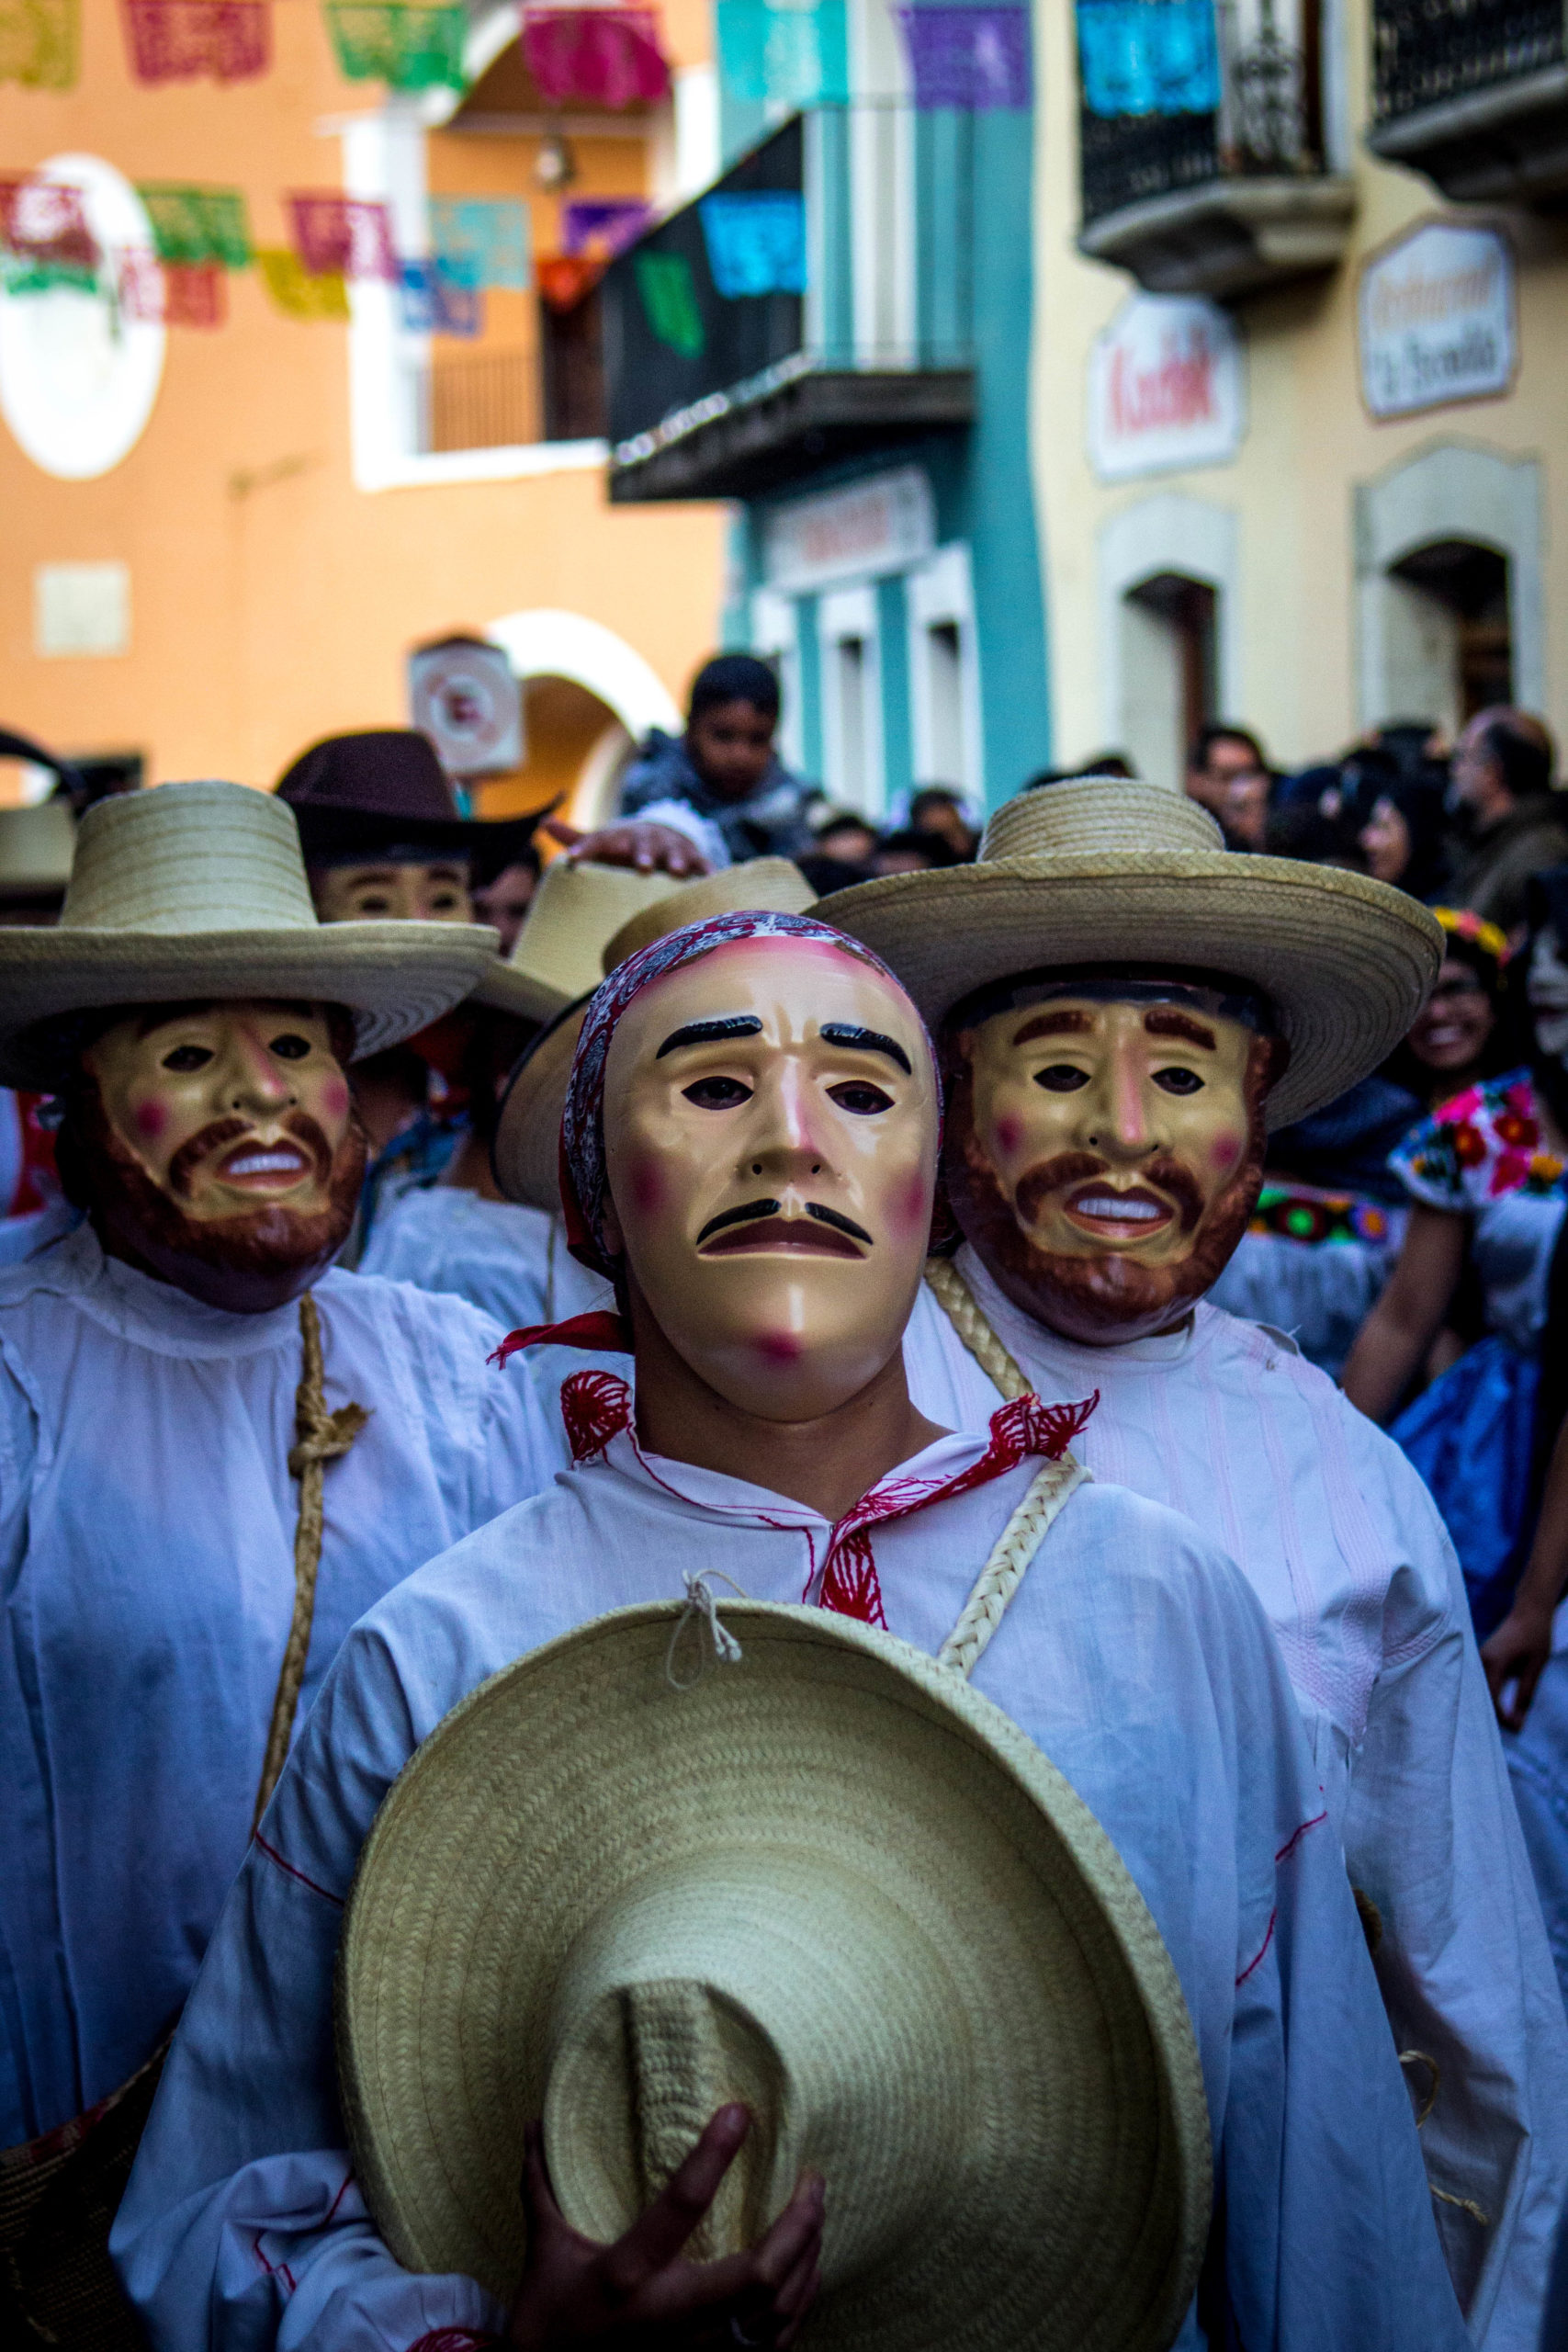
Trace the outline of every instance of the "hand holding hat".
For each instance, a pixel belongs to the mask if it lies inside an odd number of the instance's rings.
[[[705,2264],[685,2258],[685,2247],[704,2221],[751,2124],[743,2104],[721,2107],[662,2191],[615,2245],[602,2245],[570,2227],[556,2200],[546,2166],[541,2126],[531,2126],[526,2135],[522,2192],[529,2242],[529,2259],[512,2312],[510,2341],[536,2352],[581,2340],[604,2347],[641,2346],[678,2329],[683,2345],[713,2340],[788,2352],[817,2294],[824,2199],[820,2176],[804,2176],[793,2199],[757,2246]]]

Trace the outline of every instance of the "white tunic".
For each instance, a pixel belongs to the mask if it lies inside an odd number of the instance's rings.
[[[297,1306],[258,1315],[227,1314],[106,1257],[85,1227],[0,1278],[0,2146],[51,2130],[112,2090],[146,2059],[183,2002],[245,1845],[294,1599],[293,1544],[299,1490],[288,1471],[302,1352]],[[400,1285],[331,1272],[317,1283],[329,1407],[356,1399],[371,1416],[349,1453],[324,1470],[325,1530],[301,1716],[351,1624],[408,1571],[548,1480],[566,1452],[533,1386],[485,1365],[498,1328],[463,1305]]]
[[[457,1295],[500,1322],[506,1330],[559,1321],[615,1304],[611,1285],[579,1264],[567,1250],[563,1219],[524,1204],[491,1201],[457,1186],[439,1182],[399,1195],[378,1216],[358,1271],[413,1283],[424,1290]]]
[[[1398,2047],[1427,2052],[1440,2067],[1438,2095],[1421,2134],[1433,2187],[1473,2201],[1489,2218],[1484,2231],[1457,2205],[1438,2208],[1449,2258],[1475,2336],[1493,2352],[1534,2352],[1554,2233],[1568,2189],[1568,2034],[1455,1558],[1427,1489],[1396,1446],[1279,1335],[1200,1303],[1189,1328],[1173,1336],[1094,1349],[1066,1340],[1011,1306],[967,1247],[956,1261],[999,1338],[1046,1401],[1100,1394],[1100,1404],[1074,1448],[1096,1474],[1181,1511],[1240,1565],[1275,1628],[1354,1883],[1376,1903],[1385,1929],[1378,1970]],[[907,1334],[906,1358],[914,1401],[932,1419],[974,1428],[994,1408],[996,1392],[928,1292]],[[1424,2098],[1431,2077],[1413,2067],[1412,2083]]]
[[[1227,2210],[1225,2279],[1247,2352],[1459,2352],[1466,2341],[1435,2232],[1413,2123],[1346,1879],[1285,1678],[1261,1611],[1234,1566],[1175,1516],[1108,1486],[1089,1484],[1071,1498],[1019,1589],[974,1679],[1042,1744],[1107,1827],[1148,1903],[1178,1967],[1197,2035]],[[352,2173],[335,2091],[332,2007],[333,1955],[358,1851],[386,1791],[416,1747],[465,1693],[512,1659],[608,1608],[681,1596],[682,1571],[721,1573],[768,1601],[813,1598],[833,1530],[811,1510],[745,1483],[640,1453],[621,1433],[604,1454],[432,1564],[377,1606],[350,1636],[296,1749],[220,1924],[179,2033],[115,2231],[114,2256],[160,2352],[434,2352],[459,2342],[438,2332],[500,2328],[505,2317],[469,2278],[404,2273],[377,2233]],[[931,1653],[938,1649],[1037,1464],[1015,1469],[874,1530],[872,1542],[890,1631]],[[986,1453],[986,1440],[947,1436],[899,1469],[897,1482],[953,1476]],[[1180,2343],[1201,2342],[1190,2315]]]

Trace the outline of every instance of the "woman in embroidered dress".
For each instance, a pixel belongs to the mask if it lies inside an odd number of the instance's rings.
[[[1247,1234],[1210,1295],[1212,1301],[1232,1314],[1286,1330],[1309,1360],[1336,1378],[1397,1262],[1410,1213],[1403,1183],[1389,1157],[1426,1111],[1509,1068],[1510,1056],[1501,1018],[1507,945],[1504,933],[1465,910],[1433,909],[1448,937],[1444,959],[1433,995],[1388,1063],[1323,1110],[1276,1133],[1270,1139],[1269,1168]]]
[[[1390,1157],[1413,1204],[1398,1265],[1355,1344],[1343,1377],[1346,1392],[1371,1419],[1385,1420],[1434,1493],[1460,1555],[1478,1634],[1485,1638],[1506,1613],[1534,1523],[1534,1411],[1549,1273],[1564,1209],[1563,1176],[1568,1159],[1568,1076],[1561,1057],[1568,1038],[1568,973],[1559,944],[1568,938],[1568,868],[1558,868],[1532,883],[1531,935],[1515,968],[1529,1061],[1450,1096]],[[1400,1414],[1399,1409],[1448,1317],[1469,1257],[1481,1286],[1485,1334]]]

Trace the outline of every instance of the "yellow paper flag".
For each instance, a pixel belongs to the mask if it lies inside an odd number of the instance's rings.
[[[307,273],[299,257],[291,249],[256,248],[254,259],[275,306],[289,318],[346,322],[350,313],[345,280],[341,273]]]

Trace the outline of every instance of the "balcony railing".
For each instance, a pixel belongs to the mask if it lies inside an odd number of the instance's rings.
[[[601,287],[613,497],[623,500],[753,494],[853,452],[968,422],[973,408],[972,352],[975,120],[964,114],[925,115],[897,102],[863,101],[797,115],[739,161],[705,194],[663,221],[615,262]]]
[[[1095,257],[1120,262],[1154,290],[1235,295],[1331,265],[1341,256],[1353,206],[1350,183],[1329,169],[1323,133],[1320,0],[1078,0],[1082,248]]]
[[[1368,142],[1382,157],[1422,171],[1448,194],[1461,200],[1554,201],[1568,191],[1568,32],[1563,0],[1372,0],[1373,121]]]

